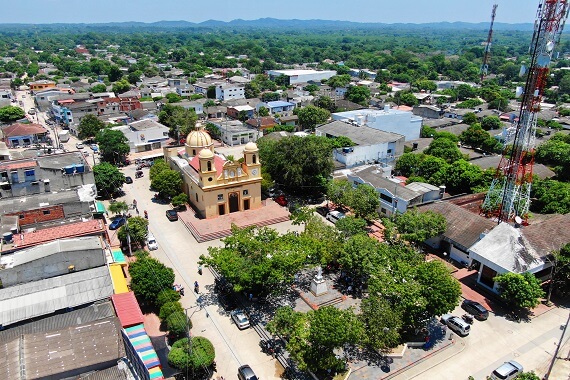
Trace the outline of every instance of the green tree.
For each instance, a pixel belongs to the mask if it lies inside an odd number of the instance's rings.
[[[189,201],[188,196],[184,193],[180,193],[172,198],[171,203],[173,207],[177,208],[185,206]]]
[[[106,162],[93,166],[93,171],[95,180],[95,184],[99,193],[102,193],[108,196],[110,196],[114,193],[119,189],[120,189],[125,180],[123,173],[121,173],[117,167],[110,164]]]
[[[351,80],[351,79],[350,75],[346,74],[341,74],[343,75],[336,75],[328,79],[327,83],[330,87],[335,88],[340,88],[347,87]]]
[[[338,136],[331,140],[333,141],[332,142],[333,148],[337,148],[350,147],[357,145],[349,138],[345,136]]]
[[[135,244],[142,247],[144,244],[148,235],[148,220],[145,218],[136,216],[129,219],[126,225],[121,226],[117,234],[118,237],[121,242],[126,243],[128,239],[127,238],[127,233],[130,238],[131,244]]]
[[[566,297],[570,292],[570,243],[564,246],[559,250],[552,253],[548,259],[548,262],[552,263],[551,275],[552,275],[548,290],[547,298],[547,302],[550,302],[551,295],[553,291],[560,297]]]
[[[371,96],[369,88],[364,86],[350,86],[346,93],[346,99],[353,102],[366,106],[368,101]]]
[[[176,170],[166,169],[157,174],[151,181],[151,188],[156,191],[158,191],[161,196],[173,197],[179,194],[182,188],[183,181],[180,173]]]
[[[299,243],[298,239],[292,234],[279,235],[275,230],[266,227],[262,228],[251,227],[239,228],[234,225],[232,229],[232,234],[223,240],[223,247],[208,247],[208,256],[201,255],[200,262],[213,267],[232,284],[236,292],[246,291],[255,294],[279,293],[293,282],[294,274],[298,272],[304,265],[308,254],[305,246]]]
[[[91,92],[94,93],[101,93],[106,92],[107,88],[105,84],[101,83],[100,83],[98,84],[97,84],[92,87],[91,88]]]
[[[208,87],[206,95],[208,99],[216,99],[216,86],[214,85],[212,85]]]
[[[532,372],[525,372],[521,373],[514,378],[517,380],[540,380],[542,379],[533,372],[535,371],[530,371]]]
[[[131,277],[131,289],[142,303],[150,305],[155,305],[157,301],[157,295],[163,290],[172,288],[175,278],[173,270],[166,266],[156,259],[152,258],[148,253],[137,253],[137,260],[129,265],[129,273]]]
[[[329,138],[311,135],[304,137],[292,136],[275,141],[263,139],[258,140],[260,157],[265,169],[277,183],[292,192],[303,193],[315,193],[324,188],[326,181],[334,167],[332,159],[332,146]]]
[[[81,140],[93,139],[97,134],[100,130],[104,129],[105,125],[102,121],[98,119],[96,115],[92,114],[87,114],[81,118],[78,128],[78,138]]]
[[[160,320],[164,323],[166,323],[167,318],[172,314],[176,312],[184,312],[184,309],[178,300],[166,302],[161,305],[161,301],[164,300],[159,297],[157,300],[157,304],[160,308],[159,315]],[[174,291],[174,292],[180,296],[178,292],[176,292],[172,289],[165,289],[159,294],[161,294],[165,291],[170,290]]]
[[[123,76],[123,74],[119,66],[115,65],[111,65],[109,69],[108,74],[109,81],[114,82],[119,81]]]
[[[353,236],[359,234],[366,234],[365,228],[367,227],[367,223],[365,219],[353,217],[354,216],[348,216],[344,218],[341,218],[335,225],[337,229],[347,237]]]
[[[447,223],[445,218],[443,215],[431,211],[421,212],[416,209],[412,209],[402,214],[399,214],[395,220],[396,227],[404,239],[418,245],[429,239],[440,235],[446,231],[447,227]]]
[[[164,305],[168,303],[178,303],[181,297],[180,293],[171,288],[169,289],[165,289],[160,292],[157,296],[157,300],[156,302],[158,307],[160,308]],[[163,319],[165,318],[160,318]]]
[[[490,137],[489,133],[484,130],[478,122],[469,126],[466,130],[462,132],[459,138],[462,143],[466,145],[470,146],[475,149],[476,148],[480,148]]]
[[[112,212],[114,214],[122,214],[126,213],[129,209],[129,205],[125,202],[121,201],[117,201],[117,202],[112,203],[108,206],[108,210]]]
[[[377,240],[371,238],[365,234],[356,234],[351,237],[343,244],[338,256],[338,262],[344,270],[351,274],[355,278],[365,280],[376,272],[377,268],[385,261],[383,253],[385,250]]]
[[[149,177],[151,181],[161,172],[165,170],[169,170],[170,168],[166,161],[162,160],[156,160],[149,170]]]
[[[523,309],[530,309],[535,307],[540,303],[540,299],[544,297],[545,294],[541,287],[539,280],[532,274],[528,272],[521,273],[505,273],[497,276],[494,279],[498,286],[499,295],[505,302],[513,307]]]
[[[481,123],[481,127],[485,130],[489,130],[500,129],[502,124],[498,116],[487,116],[482,119]]]
[[[183,99],[181,96],[176,93],[169,93],[165,95],[168,101],[168,103],[175,103],[179,102]]]
[[[400,343],[400,335],[399,333],[403,323],[401,313],[398,309],[393,308],[388,301],[375,295],[372,295],[362,300],[361,307],[361,311],[360,318],[365,326],[364,339],[364,344],[374,350],[386,352]]]
[[[396,162],[395,170],[402,175],[407,177],[415,175],[419,172],[419,168],[421,163],[425,158],[424,154],[420,153],[404,153]]]
[[[417,98],[411,93],[404,93],[399,96],[400,102],[401,103],[407,106],[414,106],[418,104],[419,104],[419,102]]]
[[[476,115],[472,112],[469,112],[465,114],[462,119],[462,122],[466,124],[471,125],[478,122],[479,121]]]
[[[197,120],[197,115],[193,109],[185,109],[184,107],[167,104],[162,107],[160,114],[159,115],[159,122],[170,128],[170,135],[176,138],[185,137],[190,131],[194,130]]]
[[[262,96],[261,100],[264,102],[276,101],[280,99],[280,94],[275,92],[265,92],[267,93],[263,93]]]
[[[444,159],[449,163],[452,163],[459,160],[463,158],[463,154],[461,152],[458,148],[456,143],[450,140],[446,139],[434,139],[430,144],[424,151],[424,154],[430,155]]]
[[[273,334],[281,336],[287,340],[291,340],[292,337],[299,336],[304,328],[305,320],[305,315],[302,313],[294,311],[291,307],[285,306],[277,309],[271,321],[266,326],[268,331]]]
[[[350,201],[349,206],[355,214],[358,217],[370,220],[377,219],[379,215],[377,211],[380,206],[380,200],[379,195],[375,188],[368,184],[359,184],[353,191],[352,195],[350,197]]]
[[[180,339],[174,343],[171,350],[168,355],[168,363],[182,372],[190,371],[193,373],[200,372],[214,364],[215,356],[215,350],[213,344],[206,338],[198,336],[191,337],[191,344],[189,344],[188,338]]]
[[[6,106],[1,108],[0,109],[0,121],[3,122],[12,122],[21,119],[25,117],[25,113],[23,109],[19,107],[15,106]]]
[[[112,91],[116,94],[121,94],[126,92],[130,90],[131,89],[131,85],[127,79],[121,79],[113,84],[112,89]]]
[[[126,137],[121,131],[106,128],[99,131],[96,136],[95,139],[99,145],[99,148],[101,160],[107,162],[115,164],[123,162],[130,151],[130,147],[128,143],[128,139]]]
[[[328,110],[331,113],[336,111],[336,105],[332,98],[331,98],[327,96],[320,96],[314,101],[314,105],[317,107]]]
[[[327,197],[333,204],[338,205],[346,205],[350,204],[353,191],[353,187],[351,183],[346,179],[336,179],[328,182],[327,187]]]
[[[458,304],[459,299],[461,295],[461,288],[460,284],[451,274],[447,267],[440,261],[434,260],[429,262],[425,262],[416,268],[416,280],[421,286],[422,297],[426,300],[426,311],[431,316],[442,315],[455,309]]]
[[[267,107],[261,106],[258,111],[258,115],[261,117],[265,117],[269,116],[269,111]]]
[[[317,125],[326,122],[330,116],[330,111],[310,105],[309,106],[296,110],[300,126],[305,129],[309,129],[314,130]]]
[[[547,179],[545,180],[537,180],[533,182],[531,196],[534,200],[531,204],[531,210],[538,213],[545,214],[555,213],[566,214],[570,212],[570,184],[554,180]]]
[[[178,339],[182,337],[187,335],[187,332],[190,328],[190,320],[183,311],[173,311],[166,319],[166,327],[168,331],[170,336],[174,339]]]

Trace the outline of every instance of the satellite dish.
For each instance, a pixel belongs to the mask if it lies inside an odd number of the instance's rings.
[[[521,217],[519,216],[515,216],[514,221],[515,219],[515,223],[519,224],[519,225],[523,223],[521,222],[523,222]]]

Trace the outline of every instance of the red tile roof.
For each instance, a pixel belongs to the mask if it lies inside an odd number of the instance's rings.
[[[128,293],[115,294],[111,296],[111,297],[115,310],[123,328],[124,328],[144,323],[144,317],[137,301],[133,292],[126,292]]]
[[[275,126],[277,124],[274,118],[270,117],[262,117],[259,119],[255,118],[247,120],[246,123],[254,127],[258,127],[258,121],[261,128],[266,128]]]
[[[101,234],[105,233],[105,227],[102,220],[89,220],[89,221],[74,223],[38,230],[31,232],[24,233],[19,236],[14,236],[14,246],[20,248],[35,246],[43,243],[50,242],[54,240],[82,236]],[[23,235],[23,239],[19,238]]]
[[[22,136],[38,134],[46,133],[48,132],[46,128],[39,124],[28,124],[16,123],[2,129],[3,133],[4,133],[5,137]]]
[[[223,166],[225,162],[222,158],[216,155],[214,157],[214,164],[217,174],[219,175],[221,174],[223,170]],[[194,156],[189,162],[190,166],[194,168],[197,172],[200,172],[199,160],[199,156]]]
[[[37,161],[35,160],[21,160],[17,161],[10,161],[3,163],[0,164],[0,170],[15,170],[25,168],[29,168],[36,167],[37,165]]]

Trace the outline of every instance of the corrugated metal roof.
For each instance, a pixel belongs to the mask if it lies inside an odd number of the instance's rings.
[[[88,375],[81,377],[81,380],[125,380],[129,379],[126,373],[126,369],[122,369],[117,366],[115,366],[108,369],[97,371]]]
[[[126,292],[128,293],[116,294],[111,297],[111,298],[116,311],[118,317],[121,322],[122,327],[129,327],[135,325],[144,323],[144,318],[141,310],[133,292]]]
[[[110,297],[114,293],[110,274],[106,266],[82,271],[51,278],[10,287],[0,290],[0,324],[5,326],[32,318],[52,313],[55,311],[86,304]]]
[[[42,318],[38,320],[4,329],[0,331],[0,343],[9,341],[22,335],[36,333],[52,331],[82,324],[83,323],[88,323],[106,318],[115,316],[115,312],[111,301],[105,301],[97,303],[71,311]]]

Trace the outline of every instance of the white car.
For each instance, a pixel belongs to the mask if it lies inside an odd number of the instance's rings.
[[[80,142],[79,142],[75,144],[76,148],[77,149],[81,149],[85,146]]]
[[[147,237],[147,246],[149,250],[154,250],[158,249],[158,244],[156,240],[153,235],[149,233],[149,234]]]
[[[343,213],[335,210],[333,211],[331,211],[326,215],[326,219],[335,224],[341,219],[346,217],[347,216]]]
[[[236,325],[240,330],[245,329],[250,327],[250,323],[249,320],[245,314],[242,310],[235,310],[231,312],[231,316]]]
[[[515,379],[519,374],[523,372],[523,366],[515,361],[510,361],[505,363],[493,371],[492,376],[491,374],[491,379],[496,380],[508,380]]]

